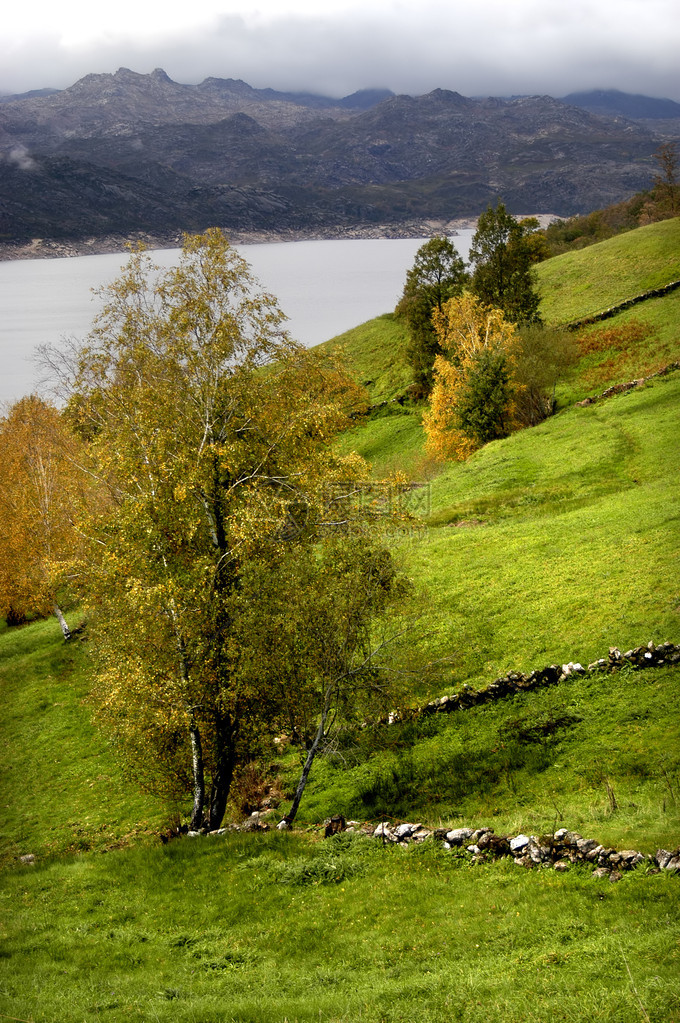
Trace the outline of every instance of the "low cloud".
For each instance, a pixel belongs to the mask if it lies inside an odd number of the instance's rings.
[[[22,170],[27,171],[33,170],[36,166],[36,162],[30,155],[27,149],[22,145],[18,145],[11,150],[7,156],[7,161]]]
[[[46,86],[65,87],[89,72],[111,72],[124,65],[143,74],[162,66],[174,80],[189,83],[211,76],[242,79],[257,87],[311,91],[338,97],[366,87],[383,87],[415,95],[440,87],[471,95],[548,94],[556,96],[589,88],[613,88],[680,100],[676,53],[680,52],[680,23],[669,0],[576,0],[567,8],[562,0],[520,0],[515,5],[499,0],[481,0],[477,5],[453,6],[440,0],[426,0],[417,9],[399,2],[380,15],[367,0],[364,8],[351,14],[283,15],[254,21],[235,14],[218,17],[209,25],[172,36],[159,31],[153,40],[109,32],[100,43],[67,48],[58,37],[34,38],[5,48],[0,79],[0,90],[15,92]]]

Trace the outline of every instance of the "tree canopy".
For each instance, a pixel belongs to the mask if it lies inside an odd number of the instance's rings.
[[[480,215],[470,250],[470,261],[472,268],[471,289],[483,303],[501,309],[508,320],[515,323],[534,323],[539,321],[539,307],[540,299],[536,291],[532,266],[541,257],[530,237],[539,225],[534,218],[517,221],[506,209],[504,204],[499,200],[495,208],[490,206]]]
[[[506,436],[510,431],[512,423],[514,387],[511,376],[515,328],[504,316],[502,310],[487,306],[469,292],[450,300],[433,319],[443,354],[437,357],[434,368],[434,385],[429,409],[424,418],[427,450],[437,457],[465,458],[483,443]]]
[[[435,310],[441,311],[446,301],[463,290],[468,280],[465,263],[448,237],[434,236],[419,248],[412,266],[408,272],[402,296],[394,312],[406,322],[410,338],[407,354],[414,372],[414,381],[419,392],[429,393],[432,385],[432,369],[436,355],[440,353],[439,343],[432,322],[432,317]]]
[[[0,422],[0,524],[0,614],[12,620],[22,621],[27,615],[55,613],[66,639],[71,634],[59,603],[58,591],[63,588],[68,566],[75,557],[80,541],[73,524],[85,502],[84,481],[77,466],[80,454],[78,443],[65,428],[58,410],[33,394],[16,402]]]
[[[138,776],[148,785],[176,793],[193,787],[192,827],[220,826],[234,772],[253,755],[260,734],[280,724],[281,702],[268,678],[264,644],[248,661],[244,622],[251,621],[251,635],[267,635],[272,605],[248,581],[255,577],[269,578],[284,608],[307,598],[296,590],[300,559],[314,565],[319,536],[340,524],[328,521],[328,486],[334,481],[361,481],[366,468],[357,456],[338,456],[327,441],[364,398],[337,367],[293,342],[283,329],[284,318],[272,296],[259,292],[246,264],[217,230],[186,238],[179,267],[161,272],[141,249],[133,252],[126,270],[106,292],[107,303],[79,354],[68,411],[75,428],[88,439],[93,472],[111,495],[111,508],[92,522],[94,541],[83,576],[97,654],[96,706]]]

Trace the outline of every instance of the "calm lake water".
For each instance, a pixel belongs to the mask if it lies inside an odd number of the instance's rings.
[[[394,308],[402,292],[406,274],[423,239],[379,240],[306,241],[238,246],[265,290],[275,294],[287,318],[291,335],[306,346],[312,346]],[[124,253],[59,259],[20,260],[0,263],[0,403],[10,402],[38,388],[40,376],[34,360],[37,347],[46,343],[58,345],[63,338],[86,336],[100,303],[92,291],[114,280],[125,261]],[[150,254],[161,267],[174,264],[179,250],[161,250]],[[452,239],[466,260],[473,231],[462,231]]]

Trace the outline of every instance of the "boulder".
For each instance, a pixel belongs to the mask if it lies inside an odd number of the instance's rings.
[[[531,840],[528,836],[521,834],[509,840],[510,850],[514,853],[518,853],[525,849],[529,844]]]
[[[444,837],[451,846],[458,846],[462,845],[470,839],[474,833],[472,829],[466,828],[459,828],[446,832]]]

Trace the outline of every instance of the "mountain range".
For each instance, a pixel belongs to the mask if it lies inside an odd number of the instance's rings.
[[[339,100],[320,96],[254,88],[239,80],[209,78],[197,85],[175,83],[160,68],[146,76],[121,67],[115,74],[89,75],[62,91],[43,90],[0,101],[0,242],[18,245],[36,237],[71,240],[146,232],[158,238],[215,224],[237,233],[329,235],[360,231],[420,232],[427,223],[475,216],[500,195],[513,213],[542,212],[566,216],[608,205],[649,186],[655,169],[653,154],[661,142],[680,139],[680,104],[613,92],[580,93],[565,97],[468,98],[441,88],[423,96],[394,95],[387,90],[365,90]]]

